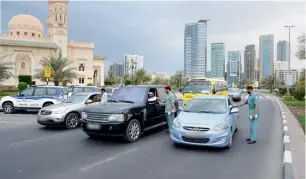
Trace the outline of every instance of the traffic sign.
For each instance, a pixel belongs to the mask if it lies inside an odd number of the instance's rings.
[[[51,68],[49,66],[45,66],[44,69],[44,77],[47,78],[51,78]]]

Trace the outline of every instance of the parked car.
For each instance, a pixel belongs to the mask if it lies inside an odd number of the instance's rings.
[[[108,86],[110,87],[105,87],[105,92],[107,93],[108,97],[112,96],[119,88],[120,87],[112,87]]]
[[[68,89],[64,87],[54,86],[31,86],[16,94],[17,95],[8,96],[1,98],[0,103],[0,109],[2,109],[4,113],[9,114],[11,114],[17,111],[25,110],[26,111],[38,111],[43,107],[44,107],[59,103],[66,98],[67,98]]]
[[[37,116],[37,123],[45,126],[60,125],[62,125],[67,129],[71,129],[79,127],[81,123],[80,121],[82,112],[84,109],[86,107],[98,104],[101,100],[101,98],[102,94],[98,92],[85,92],[81,93],[78,93],[73,95],[66,99],[61,103],[50,106],[45,107],[40,110]]]
[[[110,97],[108,103],[87,107],[84,110],[82,114],[82,127],[84,132],[89,136],[95,138],[102,135],[111,136],[122,136],[126,142],[136,142],[145,131],[158,127],[166,125],[165,106],[165,100],[166,94],[164,90],[164,86],[156,85],[147,85],[145,86],[123,86],[119,88],[117,92]],[[148,92],[152,92],[158,99],[155,101],[148,101]]]
[[[77,93],[88,92],[100,92],[100,89],[98,87],[92,86],[69,86],[68,89],[68,96],[70,96]]]
[[[224,96],[199,96],[191,100],[187,105],[178,115],[174,120],[172,127],[170,131],[170,136],[172,140],[175,144],[182,144],[200,146],[205,146],[230,148],[232,146],[232,142],[234,133],[238,130],[237,124],[239,116],[239,109],[233,107],[234,103],[230,97]]]
[[[228,91],[228,95],[235,101],[239,101],[237,102],[241,101],[241,99],[242,93],[238,91],[240,90],[237,88],[229,88]]]

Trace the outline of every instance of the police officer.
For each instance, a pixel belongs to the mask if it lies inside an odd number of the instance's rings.
[[[172,123],[174,119],[175,111],[176,113],[175,108],[175,97],[171,90],[171,88],[168,84],[167,86],[164,87],[166,88],[164,88],[167,95],[165,99],[165,112],[167,120],[168,125],[168,129],[170,130],[172,126]],[[167,132],[169,132],[168,130]]]
[[[259,111],[258,107],[259,103],[259,99],[258,95],[253,92],[253,88],[252,86],[248,86],[247,89],[247,91],[249,95],[248,97],[243,104],[236,105],[236,107],[242,106],[248,104],[249,112],[250,130],[250,138],[248,138],[246,139],[248,144],[252,144],[256,143],[257,131],[257,125],[259,117]]]

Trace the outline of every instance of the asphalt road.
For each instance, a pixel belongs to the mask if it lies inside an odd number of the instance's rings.
[[[0,179],[7,179],[102,179],[197,179],[201,178],[210,179],[280,179],[282,175],[282,139],[280,114],[275,102],[266,97],[262,96],[260,100],[260,111],[261,117],[258,128],[258,143],[251,145],[247,144],[245,140],[249,133],[248,113],[246,107],[242,107],[240,111],[239,131],[235,134],[232,150],[223,150],[210,148],[188,147],[174,147],[170,141],[169,136],[163,132],[163,129],[157,129],[145,134],[138,143],[127,144],[116,138],[97,140],[90,139],[79,129],[74,130],[50,129],[42,127],[36,124],[35,115],[5,115],[0,112]]]

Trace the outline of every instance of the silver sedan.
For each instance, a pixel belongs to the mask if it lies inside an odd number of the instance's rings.
[[[82,93],[78,93],[71,96],[63,101],[62,103],[49,106],[41,109],[38,114],[37,117],[37,123],[46,126],[59,125],[63,125],[65,128],[70,129],[76,128],[80,126],[81,114],[85,107],[87,107],[91,105],[96,105],[100,103],[101,99],[101,93],[97,92],[86,92]]]

